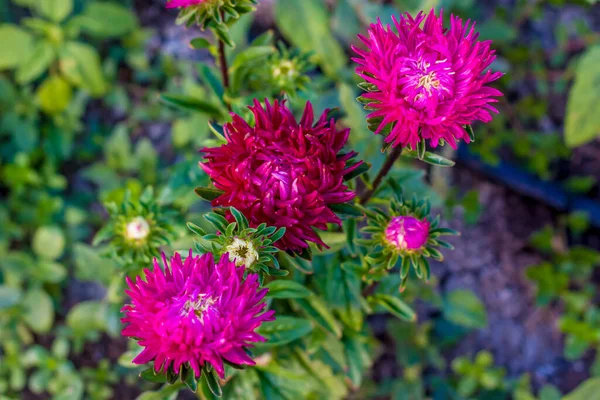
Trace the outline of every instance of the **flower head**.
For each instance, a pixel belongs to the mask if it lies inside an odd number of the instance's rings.
[[[464,126],[476,121],[489,122],[492,118],[489,111],[498,112],[491,104],[498,101],[493,97],[503,95],[500,91],[485,85],[501,77],[502,73],[486,70],[495,59],[494,50],[490,49],[491,41],[477,41],[478,35],[469,19],[465,24],[459,17],[451,16],[450,29],[443,28],[442,12],[438,17],[432,9],[427,15],[420,13],[414,17],[407,13],[397,19],[393,17],[396,33],[389,25],[385,26],[379,21],[370,27],[368,37],[358,35],[368,49],[353,48],[358,55],[354,60],[359,64],[356,72],[367,82],[360,86],[369,92],[362,96],[362,100],[372,112],[369,117],[376,133],[389,132],[385,141],[394,146],[410,146],[414,149],[421,140],[427,140],[434,147],[447,141],[454,149],[460,139],[468,143],[471,139]]]
[[[200,253],[212,253],[216,260],[224,254],[228,254],[230,261],[234,261],[238,267],[244,265],[247,272],[256,272],[261,274],[261,280],[263,273],[271,274],[271,270],[280,268],[276,255],[280,250],[272,245],[285,234],[285,228],[268,227],[264,222],[255,228],[249,227],[249,221],[241,212],[233,207],[229,207],[229,212],[233,218],[233,222],[227,221],[224,216],[215,212],[206,213],[204,217],[215,229],[218,234],[212,233],[208,234],[200,227],[190,222],[187,225],[190,230],[200,236],[199,240],[194,244]]]
[[[266,93],[270,96],[281,96],[282,92],[294,97],[297,92],[305,89],[310,82],[308,74],[310,70],[314,69],[314,65],[311,61],[309,53],[303,53],[296,49],[291,50],[280,44],[277,51],[275,52],[267,59],[262,68],[256,68],[250,76],[249,83],[250,88],[261,93]]]
[[[281,249],[299,251],[308,247],[308,241],[326,246],[313,229],[327,229],[327,223],[340,224],[341,220],[329,207],[350,201],[356,196],[344,183],[344,176],[358,167],[360,162],[348,166],[348,161],[355,156],[356,152],[340,153],[349,135],[349,129],[337,129],[334,120],[327,117],[327,110],[315,123],[311,103],[307,104],[299,123],[285,104],[276,101],[271,105],[267,100],[264,107],[256,99],[251,109],[255,118],[255,125],[251,126],[238,115],[233,114],[233,122],[225,125],[224,130],[227,143],[219,147],[203,149],[206,161],[201,166],[211,178],[216,188],[223,192],[211,202],[213,206],[233,206],[249,219],[250,226],[255,227],[263,223],[272,226],[286,228],[285,234],[275,245]]]
[[[421,220],[412,216],[397,216],[393,217],[385,230],[385,237],[386,241],[400,250],[405,251],[417,250],[421,248],[426,244],[429,233],[430,222],[427,220]]]
[[[437,248],[442,247],[452,249],[452,245],[440,239],[441,235],[457,235],[457,231],[439,227],[439,216],[434,219],[430,217],[430,203],[425,200],[418,201],[414,199],[406,201],[400,194],[399,198],[393,198],[387,213],[382,210],[367,208],[368,225],[360,230],[367,233],[369,237],[356,241],[368,249],[365,259],[370,266],[368,279],[380,279],[387,273],[386,271],[400,264],[401,289],[405,288],[411,268],[419,278],[429,279],[430,271],[429,258],[439,261],[443,261],[443,255]]]
[[[220,377],[224,377],[223,360],[240,365],[253,365],[254,361],[248,356],[244,349],[252,346],[253,342],[266,341],[263,337],[254,332],[263,322],[274,320],[274,311],[262,312],[266,304],[261,302],[268,289],[259,290],[258,275],[248,274],[244,281],[244,267],[237,268],[226,253],[216,264],[211,253],[194,257],[191,251],[184,261],[178,253],[172,257],[169,264],[163,253],[164,272],[155,258],[153,270],[145,269],[145,281],[138,277],[135,282],[127,278],[129,288],[126,292],[133,302],[123,307],[123,323],[127,324],[123,331],[124,336],[135,338],[144,349],[132,362],[142,365],[154,360],[154,370],[158,372],[172,370],[177,374],[182,367],[191,368],[197,378],[206,364],[212,365]]]
[[[109,254],[127,268],[136,268],[149,262],[154,257],[159,255],[160,246],[168,244],[175,236],[172,224],[174,217],[177,213],[174,209],[158,204],[152,188],[148,186],[138,198],[134,198],[128,190],[121,204],[111,203],[105,205],[110,214],[110,218],[106,225],[94,237],[93,244],[95,245],[105,241],[109,243],[108,250]]]
[[[244,14],[254,11],[258,0],[167,0],[166,7],[179,9],[179,13],[177,19],[177,24],[184,24],[189,27],[195,24],[200,26],[201,30],[210,27],[219,31],[219,39],[223,41],[228,45],[233,47],[234,44],[229,35],[229,27]]]

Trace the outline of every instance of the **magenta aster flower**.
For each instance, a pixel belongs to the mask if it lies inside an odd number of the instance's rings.
[[[174,8],[187,7],[197,5],[211,1],[212,0],[170,0],[169,2],[168,0],[166,7],[169,8]]]
[[[122,312],[126,315],[121,321],[127,325],[122,332],[124,336],[135,338],[144,349],[132,362],[142,364],[154,361],[155,372],[166,371],[171,367],[177,373],[182,365],[192,369],[198,378],[203,367],[207,363],[212,365],[220,377],[224,377],[223,359],[238,365],[254,365],[253,361],[243,349],[251,346],[253,342],[263,342],[265,338],[254,332],[263,322],[274,320],[274,311],[262,312],[266,304],[261,302],[269,289],[259,290],[258,276],[250,273],[244,281],[244,267],[236,268],[235,263],[230,261],[228,254],[223,255],[219,262],[215,264],[212,253],[194,257],[191,251],[184,262],[178,253],[173,256],[169,265],[163,253],[164,272],[155,258],[153,271],[144,269],[146,281],[138,277],[135,282],[127,278],[129,289],[125,291],[132,298],[132,303],[124,306]]]
[[[373,112],[368,116],[381,122],[374,133],[379,133],[391,123],[391,130],[385,141],[395,146],[410,146],[414,149],[420,140],[428,140],[433,148],[444,141],[456,148],[456,142],[462,139],[469,144],[470,138],[464,127],[477,120],[487,123],[492,119],[489,111],[498,112],[491,104],[497,102],[494,96],[502,96],[501,92],[485,85],[501,77],[502,73],[486,70],[495,59],[494,50],[490,49],[491,41],[477,41],[478,35],[469,19],[465,24],[459,17],[451,16],[450,29],[443,28],[442,12],[438,18],[432,9],[429,14],[419,13],[414,19],[408,12],[398,20],[392,17],[397,33],[389,25],[385,26],[380,21],[370,26],[368,38],[358,35],[368,49],[352,48],[358,55],[354,60],[360,65],[356,70],[358,75],[365,79],[368,92],[363,95]]]
[[[349,135],[349,129],[337,130],[334,119],[327,119],[327,110],[315,124],[311,103],[307,104],[300,122],[296,121],[290,110],[282,103],[276,101],[271,105],[267,100],[264,108],[256,99],[253,107],[249,107],[255,118],[255,126],[251,126],[238,115],[232,114],[233,122],[225,125],[224,130],[227,143],[218,148],[204,148],[206,162],[200,165],[211,178],[216,188],[225,192],[212,201],[213,206],[232,206],[241,211],[254,227],[263,222],[270,226],[285,227],[287,232],[276,244],[280,249],[298,251],[309,246],[307,242],[312,242],[325,246],[313,228],[326,229],[328,223],[341,224],[340,220],[329,206],[350,201],[356,196],[344,183],[344,176],[359,166],[362,161],[349,166],[347,162],[358,153],[354,152],[339,154]]]
[[[430,222],[426,219],[420,220],[412,216],[397,216],[392,218],[385,231],[385,240],[401,251],[409,250],[417,250],[423,247],[427,242],[429,235]]]

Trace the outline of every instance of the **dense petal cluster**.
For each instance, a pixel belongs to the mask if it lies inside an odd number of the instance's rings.
[[[201,165],[216,187],[224,192],[212,202],[213,206],[232,206],[241,211],[249,220],[252,227],[264,223],[271,226],[286,227],[285,235],[276,244],[280,249],[298,251],[309,246],[307,242],[313,242],[325,246],[313,228],[326,229],[328,223],[340,224],[341,220],[328,206],[349,201],[356,196],[344,183],[344,176],[359,166],[360,162],[349,166],[348,161],[355,156],[356,152],[339,153],[349,137],[349,129],[337,129],[334,120],[327,117],[327,110],[314,124],[314,116],[311,104],[307,104],[299,123],[284,103],[266,101],[264,108],[256,99],[251,109],[255,118],[255,125],[251,126],[238,115],[233,114],[233,121],[223,127],[227,143],[219,147],[203,149],[206,162]]]
[[[392,218],[385,231],[385,237],[388,242],[399,250],[404,251],[416,250],[422,248],[427,242],[429,234],[430,222],[425,219],[421,220],[412,216],[397,216]]]
[[[211,1],[212,0],[169,0],[166,6],[168,8],[174,8],[187,7],[197,5]]]
[[[262,312],[266,305],[262,301],[268,289],[259,290],[258,275],[249,273],[243,280],[245,268],[236,266],[226,253],[216,264],[211,253],[193,257],[191,250],[184,262],[178,253],[171,258],[170,266],[163,253],[164,271],[155,258],[153,270],[145,269],[146,282],[138,276],[135,282],[127,278],[129,289],[125,291],[131,298],[132,302],[122,308],[125,316],[121,321],[127,325],[122,332],[124,336],[135,338],[144,349],[132,362],[142,364],[154,361],[154,371],[166,371],[170,368],[177,372],[181,366],[190,367],[198,378],[206,362],[212,365],[220,377],[224,377],[223,359],[238,365],[254,365],[253,361],[243,349],[252,346],[252,342],[261,342],[266,339],[254,332],[263,322],[273,320],[274,311]]]
[[[434,147],[445,142],[456,148],[456,141],[463,140],[469,144],[470,138],[464,127],[475,121],[489,122],[492,118],[490,112],[498,112],[490,103],[498,102],[494,96],[502,96],[501,92],[485,85],[501,77],[502,73],[486,70],[495,59],[494,50],[490,49],[491,41],[477,41],[478,36],[470,20],[463,22],[459,17],[451,16],[449,30],[443,27],[442,13],[437,17],[433,10],[427,15],[420,13],[414,18],[407,13],[397,19],[393,17],[396,33],[389,25],[385,26],[379,21],[370,27],[368,37],[358,35],[367,49],[353,48],[359,57],[352,59],[359,64],[357,72],[366,82],[367,93],[363,95],[372,111],[369,117],[380,123],[375,132],[380,134],[385,127],[390,131],[385,141],[395,147],[409,145],[414,149],[418,142],[425,139]]]

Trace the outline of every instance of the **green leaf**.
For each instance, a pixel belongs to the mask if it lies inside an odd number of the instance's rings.
[[[47,71],[56,58],[56,53],[52,44],[45,40],[40,40],[35,44],[33,48],[29,53],[28,57],[23,59],[18,66],[15,75],[17,82],[23,84],[29,83],[40,77],[43,73]]]
[[[417,159],[421,159],[420,160],[430,164],[442,167],[451,167],[455,165],[455,162],[437,154],[426,151],[423,153],[421,158],[417,151],[413,150],[403,149],[402,155]]]
[[[252,46],[241,52],[237,54],[230,66],[230,71],[233,72],[238,69],[251,63],[266,59],[267,57],[275,52],[275,48],[272,46]]]
[[[210,116],[217,117],[223,116],[222,115],[221,109],[217,106],[207,101],[189,96],[178,94],[162,94],[160,97],[161,101],[166,104],[182,110],[204,113]]]
[[[577,147],[586,143],[600,135],[600,114],[596,106],[600,103],[600,67],[600,44],[589,48],[580,58],[575,75],[575,82],[569,94],[566,111],[565,124],[565,141],[567,146],[571,148]]]
[[[340,267],[332,268],[328,268],[325,289],[325,298],[328,304],[340,315],[340,319],[350,328],[355,331],[360,331],[362,327],[364,317],[363,310],[364,300],[361,293],[361,280],[356,270],[361,267],[350,263],[344,263]]]
[[[222,390],[214,369],[209,370],[205,367],[203,371],[202,376],[209,388],[212,394],[220,398],[222,395]]]
[[[153,367],[146,369],[140,373],[140,378],[144,379],[146,381],[154,383],[166,383],[166,378],[165,374],[161,373],[157,373],[155,372]]]
[[[41,334],[49,332],[52,327],[54,320],[54,308],[51,297],[43,290],[39,289],[35,289],[27,292],[22,302],[24,309],[23,318],[32,331]]]
[[[320,0],[278,0],[275,5],[275,17],[279,28],[285,38],[305,52],[314,52],[316,61],[329,77],[336,78],[346,63],[346,57],[340,45],[332,35],[329,25],[329,16],[325,3]]]
[[[358,335],[353,335],[343,337],[344,352],[347,362],[348,368],[346,373],[354,388],[357,388],[361,386],[365,372],[369,368],[372,363],[369,350],[366,344],[366,339]]]
[[[77,304],[68,312],[66,319],[67,325],[72,329],[75,336],[78,337],[85,337],[88,333],[96,331],[101,331],[105,329],[107,325],[106,324],[108,309],[106,304],[98,301],[85,301]]]
[[[62,22],[73,10],[73,0],[43,0],[38,2],[39,3],[37,8],[42,15],[57,23]]]
[[[212,89],[214,93],[219,99],[223,99],[224,95],[224,89],[223,85],[218,76],[213,70],[212,68],[205,63],[201,63],[198,68],[198,71],[204,83],[208,84],[208,86]]]
[[[207,39],[200,37],[196,38],[195,38],[190,41],[190,46],[194,49],[200,49],[207,48],[211,46],[211,44]]]
[[[246,217],[239,211],[235,208],[234,207],[230,207],[230,211],[239,227],[240,231],[242,231],[247,228],[248,228],[249,224],[249,223]]]
[[[266,285],[269,290],[266,296],[268,298],[276,298],[291,299],[304,298],[309,296],[313,293],[302,285],[294,281],[288,280],[275,280]]]
[[[277,316],[276,320],[264,323],[257,329],[257,333],[267,338],[267,342],[262,345],[271,346],[280,346],[301,338],[305,336],[313,330],[313,325],[309,320],[295,317],[285,316]]]
[[[225,192],[223,191],[218,189],[212,188],[202,187],[198,187],[194,189],[195,193],[204,200],[211,201],[215,199]]]
[[[329,309],[328,306],[320,296],[313,295],[305,299],[296,299],[292,302],[297,305],[306,316],[312,320],[318,325],[324,329],[334,334],[336,337],[341,338],[342,334],[342,330],[341,327]]]
[[[281,227],[273,234],[268,238],[273,242],[271,243],[273,243],[279,240],[285,235],[286,229],[285,227]]]
[[[138,24],[136,15],[124,6],[118,4],[102,1],[93,1],[87,5],[83,13],[77,17],[76,22],[83,32],[98,38],[114,38],[121,37],[131,32],[137,28]]]
[[[0,43],[2,43],[2,51],[0,51],[0,70],[13,68],[17,66],[23,61],[28,58],[33,50],[33,36],[28,32],[13,24],[0,24]]]
[[[40,257],[50,260],[56,260],[63,254],[66,240],[61,229],[57,227],[50,226],[46,227],[41,227],[35,232],[32,244],[33,251]]]
[[[195,374],[194,370],[191,368],[185,368],[183,373],[181,377],[181,379],[186,386],[193,392],[195,393],[198,389],[198,383]]]
[[[367,162],[364,162],[352,171],[344,175],[344,181],[348,181],[357,177],[365,173],[371,168],[371,164]]]
[[[200,236],[202,236],[206,235],[206,233],[202,228],[191,222],[187,222],[187,224],[186,224],[189,230],[190,230],[194,233]]]
[[[334,212],[341,218],[360,218],[364,216],[364,213],[361,208],[349,203],[341,203],[337,204],[329,204],[329,208]]]
[[[399,319],[411,322],[416,320],[416,315],[414,311],[405,303],[400,299],[396,297],[390,295],[380,294],[374,294],[373,296],[369,297],[369,301],[374,303],[380,305],[391,313]]]
[[[487,326],[487,315],[484,304],[471,292],[467,290],[455,290],[447,295],[444,301],[443,310],[445,318],[454,323],[469,328],[481,329]]]
[[[93,96],[97,97],[102,95],[107,91],[107,86],[101,66],[100,58],[97,52],[92,46],[79,42],[72,41],[65,44],[60,54],[60,69],[65,78],[70,81],[73,85],[86,89]]]
[[[6,309],[11,307],[15,305],[20,301],[22,296],[22,292],[19,288],[15,288],[2,285],[0,287],[0,310]]]
[[[561,393],[555,386],[548,384],[549,385],[545,385],[540,389],[539,396],[539,400],[560,400],[563,398]]]
[[[222,233],[226,232],[228,227],[229,223],[222,215],[217,214],[213,212],[211,212],[204,215],[204,218],[212,224],[216,229]]]
[[[70,84],[65,80],[58,76],[54,75],[47,78],[40,86],[37,91],[37,99],[42,110],[46,113],[50,115],[58,114],[64,111],[70,104],[72,96],[72,89]]]
[[[589,400],[597,398],[600,391],[600,377],[595,377],[585,381],[581,384],[573,391],[562,398],[562,400]]]

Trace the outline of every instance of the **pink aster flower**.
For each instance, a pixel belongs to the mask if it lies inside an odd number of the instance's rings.
[[[188,7],[201,4],[209,1],[211,0],[169,0],[166,6],[168,8],[173,8]]]
[[[194,257],[191,250],[184,262],[179,254],[173,255],[169,265],[163,253],[164,272],[155,258],[153,271],[144,269],[146,281],[138,277],[135,282],[127,278],[129,289],[125,291],[131,298],[131,304],[125,305],[122,310],[125,315],[121,322],[127,324],[123,331],[124,336],[135,338],[144,349],[132,362],[142,365],[154,360],[154,371],[163,372],[172,367],[177,373],[182,365],[189,366],[198,378],[206,362],[213,366],[220,377],[224,377],[224,360],[241,365],[254,365],[253,361],[243,349],[251,346],[253,342],[263,342],[265,338],[254,332],[263,322],[274,320],[274,311],[262,312],[266,305],[262,301],[268,289],[259,290],[258,276],[250,273],[244,281],[244,267],[236,268],[235,263],[230,261],[228,254],[223,255],[219,262],[215,264],[212,253]]]
[[[307,247],[310,241],[325,246],[313,228],[325,230],[328,223],[341,224],[340,220],[329,206],[350,201],[356,196],[344,183],[344,176],[359,166],[361,162],[350,166],[346,163],[357,154],[356,152],[340,153],[349,136],[349,129],[337,130],[334,119],[327,119],[327,110],[315,123],[311,103],[307,104],[301,119],[298,123],[289,109],[282,103],[276,101],[271,105],[267,100],[264,107],[255,99],[253,107],[249,107],[254,115],[255,125],[251,126],[238,115],[232,114],[233,122],[225,125],[224,130],[227,144],[214,148],[203,148],[206,162],[200,165],[210,177],[217,188],[225,192],[212,202],[213,206],[232,206],[241,211],[254,227],[264,222],[271,226],[286,227],[286,234],[276,244],[280,249],[297,251]]]
[[[430,224],[428,220],[420,220],[411,216],[397,216],[391,220],[385,231],[385,237],[387,241],[399,250],[404,251],[417,250],[423,247],[428,241]]]
[[[392,16],[396,32],[388,25],[384,26],[380,21],[370,27],[368,37],[358,36],[368,49],[352,48],[359,55],[352,60],[358,63],[357,74],[373,86],[362,96],[370,101],[368,105],[373,111],[368,118],[377,118],[382,121],[375,133],[380,133],[384,127],[391,124],[391,130],[385,141],[395,146],[410,146],[414,149],[420,140],[428,140],[433,148],[444,141],[456,148],[456,142],[462,139],[469,144],[470,138],[464,127],[477,120],[487,123],[492,119],[489,111],[498,112],[491,104],[497,102],[494,96],[502,96],[501,92],[485,85],[501,77],[502,73],[486,70],[495,59],[494,50],[490,49],[491,41],[477,41],[478,35],[469,19],[465,24],[459,17],[451,16],[450,29],[443,28],[442,12],[438,18],[432,9],[428,15],[421,13],[414,17],[407,13],[398,20]]]

